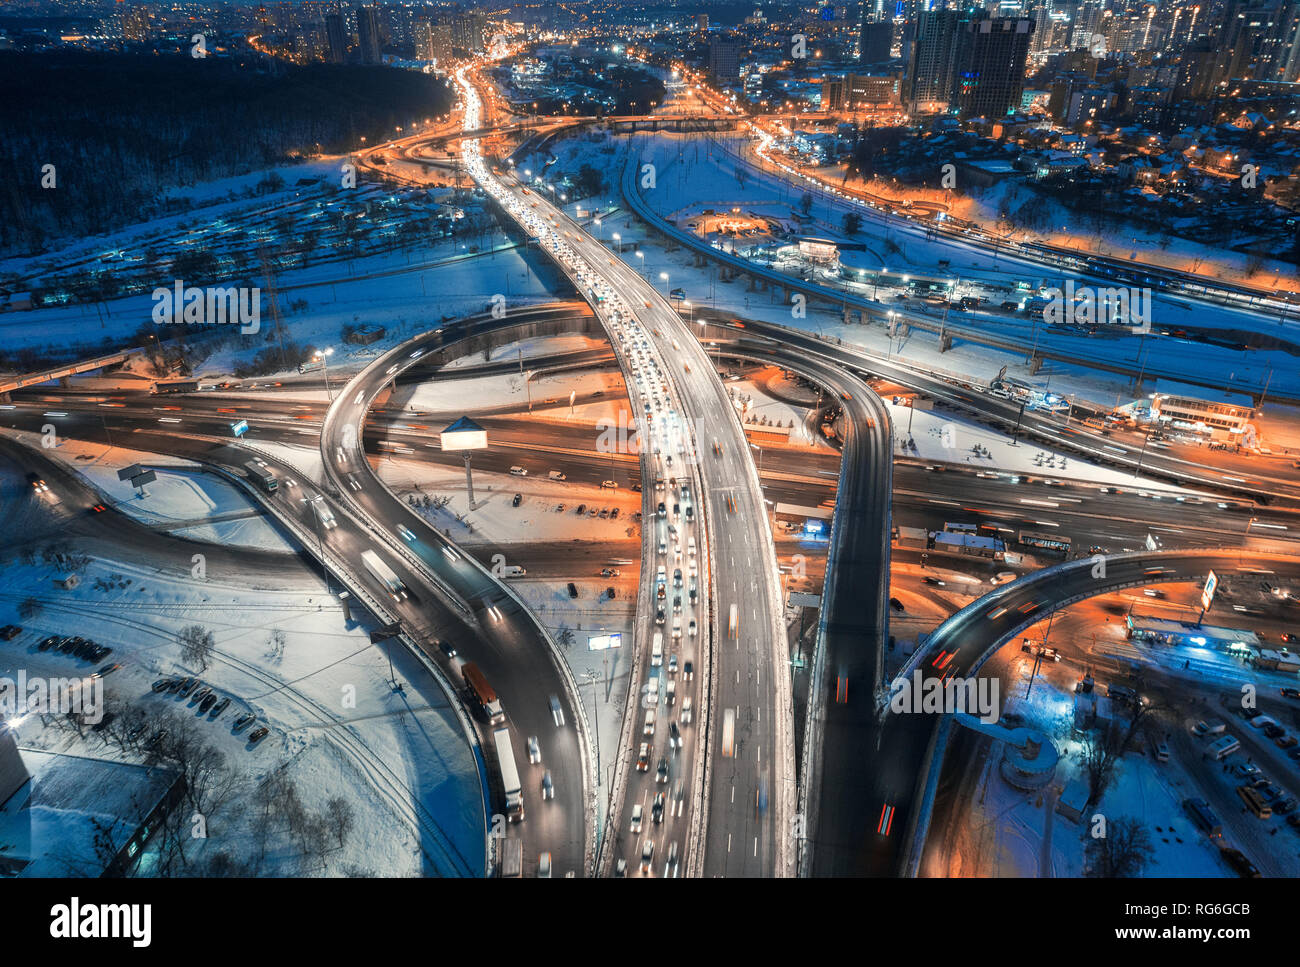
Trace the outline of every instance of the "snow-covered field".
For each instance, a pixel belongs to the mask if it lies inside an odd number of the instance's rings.
[[[844,326],[838,314],[809,306],[805,319],[793,319],[789,307],[772,303],[773,293],[748,292],[744,280],[723,283],[712,266],[697,267],[687,249],[666,254],[660,241],[637,220],[623,215],[606,218],[602,229],[607,240],[615,230],[622,235],[624,260],[654,280],[664,271],[695,305],[730,310],[836,337],[987,381],[1005,364],[1009,374],[1061,394],[1110,407],[1130,393],[1129,378],[1104,374],[1083,363],[1048,363],[1036,374],[1030,374],[1024,360],[1032,343],[1064,349],[1083,359],[1112,360],[1139,368],[1145,360],[1149,378],[1162,372],[1177,379],[1190,372],[1213,376],[1218,384],[1259,391],[1273,373],[1273,396],[1278,393],[1278,377],[1288,380],[1284,394],[1300,394],[1300,377],[1278,375],[1295,371],[1289,356],[1279,351],[1238,352],[1160,336],[1158,353],[1148,355],[1144,340],[1068,337],[1046,331],[1028,319],[984,313],[967,321],[1023,344],[1024,355],[958,341],[950,351],[940,354],[935,335],[917,332],[894,341],[880,327]],[[756,173],[738,182],[733,157],[720,151],[704,152],[674,134],[638,134],[635,147],[640,161],[657,165],[657,187],[645,193],[648,202],[666,217],[676,210],[689,187],[689,196],[754,211],[786,212],[804,190]],[[1018,279],[1046,283],[1044,268],[1000,254],[996,259],[976,248],[942,238],[928,239],[920,227],[868,217],[857,239],[864,242],[877,267],[933,275],[940,260],[949,262],[948,271],[966,280],[979,279],[1013,286]],[[1289,327],[1271,315],[1189,303],[1159,296],[1153,300],[1152,320],[1156,324],[1185,325],[1188,312],[1195,313],[1197,325],[1252,330],[1290,338]],[[848,209],[841,200],[825,201],[819,193],[806,232],[841,239],[841,218]],[[585,143],[572,162],[600,165],[608,183],[616,185],[624,157]],[[861,291],[870,298],[870,284]]]
[[[83,663],[69,656],[36,651],[35,642],[47,634],[80,634],[112,648],[123,667],[105,679],[109,708],[140,707],[152,713],[165,708],[198,724],[224,758],[237,793],[228,808],[208,817],[208,837],[189,856],[196,872],[218,851],[240,860],[258,856],[257,816],[246,807],[254,789],[276,769],[285,768],[307,808],[320,811],[331,796],[342,795],[356,818],[352,835],[319,866],[307,860],[290,844],[273,838],[261,873],[346,875],[349,871],[402,876],[455,871],[459,865],[481,866],[483,817],[477,770],[462,732],[438,684],[398,646],[390,653],[403,693],[391,689],[385,646],[372,646],[366,623],[345,620],[339,602],[320,585],[284,590],[248,589],[211,578],[203,582],[96,559],[75,590],[53,590],[50,566],[7,564],[0,596],[0,620],[21,622],[25,633],[0,647],[0,675],[66,674]],[[194,674],[232,705],[214,722],[183,698],[153,695],[148,685],[159,676]],[[20,746],[84,755],[102,753],[98,738],[79,739],[32,717],[17,729]],[[197,623],[214,634],[215,646],[207,665],[183,658],[177,637],[182,628]],[[247,710],[272,731],[257,747],[230,728],[235,718]],[[16,613],[17,601],[30,595],[43,602],[39,616],[21,620]],[[281,648],[271,643],[276,631],[284,634]]]

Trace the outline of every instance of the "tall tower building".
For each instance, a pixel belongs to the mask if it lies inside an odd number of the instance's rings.
[[[860,25],[859,42],[859,61],[866,64],[881,63],[890,59],[893,44],[894,26],[891,21],[865,21]]]
[[[954,77],[953,101],[963,115],[1000,118],[1019,107],[1024,86],[1025,66],[1035,21],[1027,19],[992,18],[963,21],[959,28],[959,49]]]
[[[724,83],[738,81],[741,44],[736,38],[715,35],[710,40],[708,62],[708,73],[717,81]]]
[[[348,48],[348,36],[343,14],[333,13],[326,16],[325,21],[329,55],[329,59],[331,63],[341,64],[345,62]]]
[[[959,13],[951,10],[932,10],[919,12],[912,36],[907,81],[907,99],[914,111],[918,105],[930,103],[947,103],[951,95]]]
[[[363,63],[368,64],[381,64],[381,43],[377,8],[370,6],[362,6],[357,9],[356,14],[358,29],[359,46]]]

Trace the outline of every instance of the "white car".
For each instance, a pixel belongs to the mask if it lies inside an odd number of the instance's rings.
[[[541,760],[540,750],[538,740],[536,736],[529,736],[527,740],[527,745],[530,764],[540,764]]]
[[[632,833],[637,834],[641,833],[643,824],[643,808],[642,804],[638,803],[633,806],[631,817],[631,823],[630,828]]]
[[[689,622],[688,631],[690,637],[697,637],[697,621],[693,619]]]
[[[692,700],[689,696],[682,701],[680,720],[683,725],[690,724],[693,714]]]

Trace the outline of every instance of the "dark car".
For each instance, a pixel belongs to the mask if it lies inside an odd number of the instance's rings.
[[[575,513],[578,515],[582,515],[586,512],[587,506],[584,504],[580,504],[576,509]]]
[[[187,676],[182,682],[177,694],[181,697],[186,697],[199,686],[199,679]]]
[[[1258,870],[1245,855],[1235,848],[1221,849],[1221,854],[1228,863],[1237,873],[1241,878],[1260,878],[1262,874]]]
[[[688,681],[693,680],[693,662],[689,660],[684,662],[682,669],[683,680]]]
[[[1300,699],[1300,689],[1292,687],[1281,687],[1281,694],[1285,697],[1296,699]]]
[[[249,745],[256,745],[269,734],[269,729],[265,726],[261,726],[249,733],[248,740]]]
[[[514,495],[512,503],[512,507],[518,507],[521,503],[522,499],[522,495],[518,493]]]
[[[37,646],[39,651],[47,651],[56,646],[60,642],[60,637],[51,635],[41,640]]]
[[[1271,724],[1264,726],[1263,731],[1266,736],[1270,738],[1276,738],[1286,733],[1284,729],[1274,724]]]
[[[156,693],[160,693],[166,690],[172,684],[172,680],[168,679],[159,679],[152,684],[152,691]]]
[[[606,588],[606,594],[608,599],[613,600],[616,598],[616,589],[611,586]]]
[[[0,627],[0,639],[8,641],[16,637],[22,630],[21,626],[11,624]]]
[[[576,586],[573,582],[569,582],[567,586],[568,593],[571,599],[577,599],[579,595]]]
[[[889,604],[890,608],[897,612],[905,612],[905,608],[901,601],[895,597],[891,597],[889,600]]]
[[[933,586],[944,587],[946,582],[932,576],[927,575],[923,577],[923,583]]]
[[[611,509],[609,519],[613,520],[618,518],[620,513],[620,509],[616,507]]]
[[[667,782],[669,773],[667,759],[661,756],[656,771],[656,783],[661,784]]]
[[[213,721],[220,716],[229,705],[231,701],[229,697],[224,697],[214,705],[210,713],[210,717]]]
[[[663,793],[657,793],[652,806],[652,822],[655,824],[661,824],[663,820],[665,803],[665,797]]]
[[[237,733],[246,728],[254,722],[256,718],[255,714],[250,712],[237,717],[233,725],[233,731]]]
[[[61,639],[58,645],[58,651],[65,654],[74,653],[84,640],[83,638],[73,636]]]
[[[445,640],[438,640],[438,648],[448,659],[452,659],[456,657],[458,653],[455,647]]]

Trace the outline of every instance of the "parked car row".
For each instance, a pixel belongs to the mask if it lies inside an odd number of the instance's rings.
[[[37,646],[38,651],[68,654],[85,661],[92,662],[102,661],[114,650],[108,646],[100,645],[88,639],[78,636],[63,636],[51,635],[41,640]]]
[[[219,695],[209,686],[205,686],[199,678],[192,676],[179,676],[157,679],[152,686],[152,691],[157,694],[167,694],[189,699],[189,704],[195,707],[200,715],[207,715],[209,722],[218,719],[231,704],[231,697]],[[238,734],[252,724],[257,716],[250,712],[241,715],[235,719],[231,732]],[[266,727],[260,727],[249,734],[249,744],[256,744],[270,732]]]

